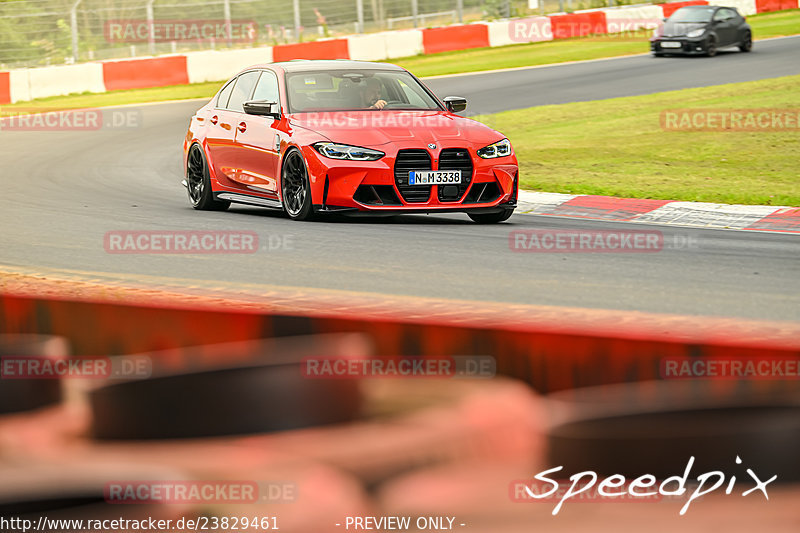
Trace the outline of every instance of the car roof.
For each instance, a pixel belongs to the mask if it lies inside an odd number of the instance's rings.
[[[393,70],[400,71],[405,70],[398,66],[387,63],[362,61],[348,60],[308,60],[301,59],[295,60],[255,65],[248,68],[267,68],[278,67],[286,72],[301,72],[327,70]]]

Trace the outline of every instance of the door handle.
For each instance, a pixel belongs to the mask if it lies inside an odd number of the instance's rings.
[[[210,119],[210,122],[214,125],[216,125],[218,122],[218,117],[219,116],[215,115]]]
[[[246,124],[245,122],[240,122],[238,126],[238,128],[239,132],[244,133],[246,130],[247,129]]]

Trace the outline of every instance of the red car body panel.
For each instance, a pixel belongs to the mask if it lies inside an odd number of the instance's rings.
[[[252,66],[237,75],[250,70],[268,70],[277,74],[281,101],[281,119],[276,119],[216,108],[216,95],[192,117],[184,142],[184,169],[190,147],[196,143],[202,146],[208,163],[212,189],[215,194],[230,193],[273,202],[272,207],[280,207],[282,196],[280,183],[281,163],[288,150],[295,148],[301,151],[307,167],[313,204],[316,210],[343,210],[375,212],[396,211],[432,212],[445,210],[458,211],[484,211],[499,207],[512,208],[516,205],[518,166],[515,154],[492,159],[483,159],[477,156],[477,150],[503,139],[503,135],[476,121],[450,112],[439,99],[442,110],[370,110],[288,113],[284,63]],[[432,170],[439,170],[439,154],[446,149],[467,149],[473,165],[472,178],[467,189],[458,200],[440,201],[437,185],[432,185],[428,200],[412,202],[405,199],[396,184],[394,168],[398,152],[404,149],[424,149],[430,153]],[[320,155],[312,145],[318,142],[332,142],[381,150],[386,156],[374,161],[337,160]],[[356,200],[354,196],[361,185],[380,185],[392,187],[400,203],[379,205]],[[492,182],[499,187],[499,196],[490,201],[470,202],[470,190]]]

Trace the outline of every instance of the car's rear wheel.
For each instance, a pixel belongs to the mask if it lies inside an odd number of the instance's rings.
[[[714,57],[717,53],[717,48],[715,39],[711,38],[709,38],[707,45],[706,51],[706,55],[709,57]]]
[[[752,49],[752,36],[750,32],[747,32],[742,42],[739,46],[740,51],[745,52],[750,52]]]
[[[198,210],[206,210],[221,211],[225,210],[230,206],[230,202],[224,201],[218,201],[213,198],[213,191],[211,187],[209,170],[205,155],[200,145],[195,144],[190,148],[187,160],[186,179],[189,198],[193,207]]]
[[[505,209],[501,211],[492,213],[468,213],[468,216],[475,222],[481,224],[489,224],[502,222],[508,220],[513,213],[514,209]]]
[[[309,220],[314,216],[308,173],[302,155],[297,149],[291,149],[284,157],[282,168],[281,179],[282,194],[284,210],[291,219],[298,220]]]

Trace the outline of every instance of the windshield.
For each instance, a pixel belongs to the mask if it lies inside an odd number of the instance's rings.
[[[678,9],[669,19],[670,22],[697,23],[702,23],[710,21],[714,11],[714,8],[685,8]]]
[[[434,99],[407,71],[350,70],[330,70],[326,71],[296,72],[286,74],[286,83],[289,111],[293,113],[315,111],[400,109],[409,110],[437,110],[442,109]]]

